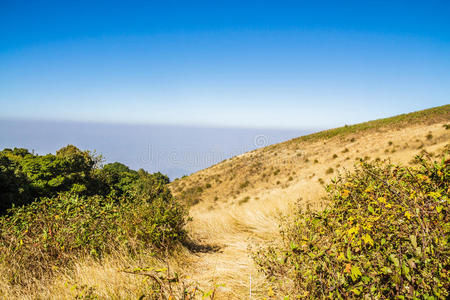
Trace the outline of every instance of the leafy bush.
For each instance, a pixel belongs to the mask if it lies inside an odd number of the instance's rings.
[[[14,204],[18,205],[22,205],[27,203],[31,197],[30,187],[28,184],[27,178],[25,174],[16,171],[18,168],[18,164],[14,161],[10,159],[5,155],[0,154],[0,213],[4,212]]]
[[[65,265],[69,265],[81,255],[89,255],[99,258],[114,251],[125,251],[132,255],[145,251],[168,249],[185,238],[184,225],[186,213],[173,197],[168,188],[169,178],[161,173],[150,174],[142,169],[135,171],[120,163],[115,163],[99,166],[101,158],[93,155],[88,151],[82,151],[70,145],[57,151],[56,155],[50,154],[42,156],[32,154],[26,149],[6,149],[0,152],[0,215],[0,260],[1,270],[11,283],[26,283],[52,274],[55,269]]]
[[[40,278],[58,268],[69,264],[75,260],[81,255],[89,255],[100,258],[105,254],[120,250],[124,250],[132,254],[136,254],[143,250],[154,249],[171,248],[177,241],[181,241],[185,235],[183,228],[185,214],[183,210],[168,193],[161,193],[149,201],[141,197],[136,197],[118,200],[113,198],[97,196],[84,197],[68,193],[52,198],[45,198],[29,205],[12,209],[9,214],[0,218],[0,262],[9,273],[8,276],[11,283],[23,283],[30,279]]]
[[[126,196],[131,196],[137,192],[142,195],[146,194],[149,198],[153,198],[161,190],[157,187],[169,183],[169,178],[161,173],[150,174],[142,169],[137,171],[132,170],[125,165],[117,162],[100,166],[102,156],[97,156],[88,151],[82,151],[71,144],[57,151],[55,155],[51,154],[43,155],[34,155],[24,148],[5,149],[0,152],[0,215],[13,205],[18,206],[30,203],[39,198],[44,197],[51,198],[62,192],[69,192],[80,195],[89,196],[98,195],[118,198]]]
[[[71,145],[69,145],[57,151],[56,155],[50,154],[41,156],[32,154],[26,149],[21,148],[5,149],[0,152],[0,184],[4,186],[0,195],[0,213],[2,213],[13,204],[18,205],[29,203],[40,197],[51,197],[55,196],[60,192],[70,191],[86,195],[96,193],[98,184],[94,184],[96,179],[92,178],[93,171],[102,158],[93,155],[88,151],[82,151]]]
[[[418,157],[419,164],[414,167],[404,167],[378,162],[361,162],[354,172],[341,175],[327,187],[329,204],[323,211],[313,211],[300,209],[294,222],[289,225],[284,232],[285,246],[264,248],[255,253],[255,260],[265,274],[279,283],[279,292],[309,298],[321,298],[420,299],[448,299],[450,290],[449,205],[450,159],[439,162],[432,162],[430,158]],[[281,282],[293,282],[288,287]]]

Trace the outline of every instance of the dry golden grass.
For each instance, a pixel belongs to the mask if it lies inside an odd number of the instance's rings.
[[[0,299],[139,299],[142,295],[146,295],[146,299],[154,299],[149,297],[155,289],[155,282],[150,277],[131,273],[135,270],[146,268],[160,269],[163,276],[180,274],[180,283],[172,283],[173,295],[181,295],[183,286],[193,289],[198,285],[183,274],[187,271],[186,264],[190,265],[191,255],[185,247],[180,247],[176,254],[164,260],[156,259],[151,253],[143,254],[138,257],[130,257],[127,253],[119,251],[106,257],[101,261],[86,257],[80,257],[74,268],[57,270],[53,279],[42,280],[27,286],[12,286],[0,275]],[[153,271],[142,271],[141,273],[147,273],[160,274]],[[155,299],[160,299],[159,295],[155,295]],[[3,265],[0,269],[8,267]]]
[[[279,239],[279,226],[283,215],[288,216],[296,202],[316,208],[321,208],[324,189],[321,181],[328,182],[340,169],[351,169],[357,158],[390,159],[395,162],[406,163],[421,150],[435,152],[450,141],[450,131],[442,126],[450,122],[450,114],[446,113],[435,118],[426,114],[424,122],[390,124],[324,138],[296,139],[243,154],[174,182],[170,186],[175,195],[182,195],[184,191],[201,187],[203,191],[195,195],[199,202],[190,208],[191,221],[187,227],[190,237],[201,246],[199,251],[191,252],[181,248],[178,255],[169,259],[170,267],[182,274],[185,282],[196,284],[205,291],[215,289],[215,299],[241,299],[249,297],[251,291],[254,300],[266,294],[265,279],[256,269],[251,256],[251,246],[258,244],[277,243]],[[133,275],[120,271],[129,268],[162,265],[149,255],[133,260],[119,253],[100,262],[81,258],[74,270],[60,272],[52,282],[41,282],[28,290],[12,289],[2,278],[0,265],[0,298],[41,299],[70,299],[87,292],[90,286],[101,299],[134,299],[145,293],[149,283],[137,275]],[[326,171],[333,167],[333,174]],[[426,138],[431,131],[432,138]]]
[[[249,248],[256,244],[277,243],[279,236],[280,215],[289,215],[290,207],[298,202],[313,208],[320,208],[323,204],[324,188],[320,181],[328,182],[339,170],[352,168],[358,158],[387,159],[400,163],[407,163],[422,150],[435,153],[450,141],[450,132],[442,126],[450,121],[450,117],[448,113],[433,120],[430,116],[423,122],[389,125],[372,129],[324,139],[297,139],[243,154],[174,182],[171,187],[176,195],[183,191],[180,187],[189,188],[203,186],[209,183],[211,187],[204,190],[198,198],[199,203],[191,207],[190,214],[194,220],[187,226],[192,237],[201,243],[221,246],[220,251],[200,254],[194,261],[192,277],[203,286],[209,286],[216,283],[223,283],[224,287],[217,292],[218,299],[241,299],[249,295],[251,275],[253,296],[267,295],[264,285],[265,280],[256,270],[250,255]],[[433,138],[427,138],[431,131]],[[333,173],[326,171],[333,167]]]

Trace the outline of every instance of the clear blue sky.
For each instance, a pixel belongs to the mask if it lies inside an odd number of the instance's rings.
[[[0,119],[33,119],[217,126],[293,128],[333,127],[450,103],[450,1],[118,1],[36,1],[0,0]]]

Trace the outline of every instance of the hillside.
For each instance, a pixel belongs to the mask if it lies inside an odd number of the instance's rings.
[[[22,148],[0,150],[0,205],[0,299],[166,299],[281,299],[284,295],[320,298],[327,294],[347,298],[351,295],[372,295],[372,287],[378,290],[379,298],[391,299],[404,294],[411,299],[430,295],[430,287],[437,282],[438,289],[431,292],[444,300],[450,285],[447,274],[448,256],[450,153],[450,105],[422,111],[319,132],[236,156],[204,170],[172,182],[163,174],[131,169],[122,163],[101,164],[101,155],[69,145],[52,154],[37,155]],[[394,167],[384,163],[386,159],[413,168]],[[310,270],[324,278],[329,281],[316,281]],[[412,159],[425,150],[427,159]],[[299,209],[310,207],[304,215]],[[331,182],[327,189],[335,194],[326,193],[325,186]],[[337,281],[342,288],[334,290]],[[343,170],[352,171],[341,176]]]
[[[324,185],[339,171],[352,168],[355,162],[361,159],[389,159],[394,162],[406,164],[417,154],[424,150],[434,154],[450,142],[450,131],[445,125],[450,122],[450,104],[441,107],[329,130],[298,138],[282,143],[259,149],[229,159],[209,168],[173,182],[171,188],[176,197],[191,205],[190,214],[194,220],[188,225],[188,231],[194,240],[206,245],[215,246],[219,249],[194,255],[190,270],[193,280],[198,281],[205,287],[217,284],[225,284],[218,289],[219,298],[239,298],[250,293],[250,281],[252,293],[256,295],[266,293],[263,276],[257,272],[250,256],[249,248],[255,245],[276,242],[279,237],[280,215],[289,213],[291,205],[296,202],[315,208],[320,208],[322,204],[321,199],[324,194]]]

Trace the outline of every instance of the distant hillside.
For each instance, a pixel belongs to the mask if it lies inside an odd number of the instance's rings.
[[[215,250],[195,255],[189,276],[205,289],[224,283],[223,287],[218,289],[216,294],[219,299],[241,299],[249,293],[250,275],[255,298],[262,297],[272,294],[266,278],[255,266],[250,249],[266,244],[281,245],[283,240],[280,235],[281,215],[291,218],[297,206],[308,206],[314,209],[323,207],[324,186],[339,172],[345,169],[352,170],[356,162],[362,159],[371,160],[380,160],[389,159],[393,162],[407,164],[422,151],[427,151],[432,155],[437,155],[450,142],[450,104],[431,109],[324,131],[300,137],[281,143],[258,149],[232,158],[186,177],[176,180],[169,185],[178,200],[190,205],[190,214],[192,221],[186,226],[190,236],[199,243],[210,245]]]
[[[192,205],[201,202],[208,203],[212,206],[242,204],[249,201],[261,200],[271,197],[280,197],[291,200],[299,197],[314,198],[302,192],[304,188],[321,190],[320,185],[331,177],[338,169],[351,167],[357,158],[390,159],[400,161],[423,149],[434,151],[450,140],[449,131],[442,126],[450,122],[450,104],[425,110],[328,130],[292,139],[288,141],[252,151],[232,158],[172,183],[171,187],[176,196]]]

